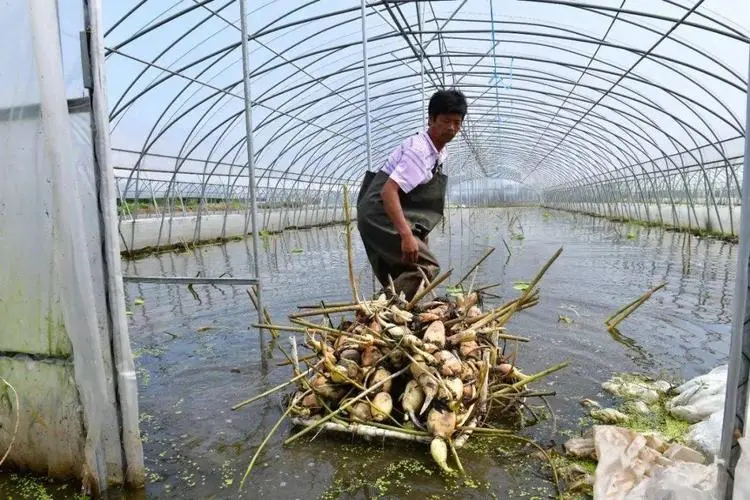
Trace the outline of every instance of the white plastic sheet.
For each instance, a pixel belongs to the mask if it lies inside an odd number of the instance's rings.
[[[713,414],[707,419],[690,426],[686,441],[688,445],[695,449],[700,451],[710,459],[716,457],[719,453],[723,421],[723,408]]]
[[[696,377],[679,386],[676,390],[680,394],[669,402],[669,411],[674,416],[692,423],[696,423],[706,419],[718,411],[722,411],[724,406],[728,365],[722,365],[701,376]]]
[[[12,376],[21,397],[21,412],[33,412],[46,426],[30,427],[35,420],[24,417],[8,464],[27,465],[41,473],[76,474],[95,490],[123,480],[123,456],[118,398],[115,388],[112,349],[110,304],[123,307],[108,300],[99,208],[98,187],[92,154],[90,114],[69,114],[62,64],[57,12],[47,0],[0,0],[0,39],[6,49],[0,57],[0,164],[3,174],[0,189],[0,351],[18,353],[0,357]],[[29,374],[40,374],[37,363],[45,363],[44,379],[37,386],[49,387],[48,398],[36,398]],[[66,405],[72,417],[57,419],[61,403]],[[0,407],[0,424],[5,424],[5,408]],[[3,426],[0,442],[9,439],[4,430],[13,426]],[[38,435],[47,436],[41,444]]]
[[[735,471],[733,491],[733,500],[750,500],[750,438],[744,437],[738,439],[741,450],[741,454],[736,466]]]
[[[718,467],[714,465],[707,466],[695,463],[678,462],[668,467],[656,470],[651,477],[647,477],[625,496],[625,500],[714,500],[718,498],[715,491],[718,477]]]
[[[715,464],[706,465],[667,458],[667,456],[689,456],[689,453],[675,454],[675,447],[664,450],[664,443],[647,437],[630,429],[613,426],[594,426],[594,441],[598,463],[595,475],[594,494],[595,500],[709,500],[715,499],[718,469]]]

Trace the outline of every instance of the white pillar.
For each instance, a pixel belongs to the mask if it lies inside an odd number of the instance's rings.
[[[748,308],[748,272],[750,265],[750,92],[747,99],[745,130],[746,134],[741,199],[740,239],[734,295],[734,304],[724,416],[720,453],[720,457],[724,462],[727,472],[726,483],[719,486],[724,489],[724,498],[732,498],[734,467],[740,452],[738,443],[734,436],[736,431],[746,436],[745,424],[747,413],[748,379],[750,368],[750,312]]]
[[[255,278],[260,279],[259,232],[257,217],[256,189],[254,166],[254,153],[250,72],[248,41],[246,0],[240,0],[241,43],[243,66],[243,75],[245,118],[246,144],[248,163],[248,179],[249,185],[248,190],[250,205],[250,216],[252,223],[252,238],[254,269]],[[260,280],[256,286],[257,301],[259,322],[264,323],[263,307]],[[261,348],[264,347],[263,329],[259,329]],[[244,228],[247,235],[247,221]]]
[[[367,25],[366,12],[366,0],[361,0],[361,23],[363,46],[363,62],[364,84],[365,115],[366,129],[366,148],[367,168],[368,172],[372,170],[371,159],[371,128],[370,113],[369,90],[369,80],[368,57]]]

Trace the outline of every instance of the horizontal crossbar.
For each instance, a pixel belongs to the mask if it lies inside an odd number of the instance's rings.
[[[195,277],[178,277],[156,276],[129,276],[123,276],[123,282],[151,283],[170,284],[212,284],[235,285],[254,285],[259,283],[259,278],[235,278],[231,277],[225,278]]]

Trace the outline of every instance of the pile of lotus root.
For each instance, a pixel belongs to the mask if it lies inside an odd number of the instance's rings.
[[[448,457],[450,450],[460,470],[461,466],[455,450],[465,444],[472,433],[492,426],[493,421],[510,412],[516,412],[531,393],[528,384],[565,366],[559,365],[532,376],[523,375],[514,364],[518,344],[529,339],[507,334],[504,326],[513,314],[539,303],[536,284],[551,260],[534,282],[515,299],[487,312],[482,312],[483,293],[453,289],[449,295],[418,303],[428,295],[426,290],[407,303],[402,294],[379,295],[378,299],[315,309],[304,309],[289,316],[304,336],[304,344],[313,354],[297,358],[297,341],[292,344],[297,390],[286,402],[295,424],[306,427],[286,442],[317,428],[369,436],[397,438],[429,444],[432,457],[444,471],[449,472]],[[353,312],[353,318],[342,317],[335,326],[332,315]],[[303,319],[314,316],[323,318],[317,323]],[[309,366],[306,372],[300,366],[300,359]]]

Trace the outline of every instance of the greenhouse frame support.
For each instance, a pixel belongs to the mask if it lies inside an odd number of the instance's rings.
[[[750,303],[748,295],[748,276],[750,267],[750,91],[746,98],[747,104],[746,115],[744,161],[741,197],[740,243],[738,257],[734,296],[734,305],[725,404],[720,453],[720,457],[727,473],[720,476],[720,493],[727,499],[732,499],[734,470],[741,451],[735,435],[746,435],[747,404],[748,394],[748,381],[750,373]],[[748,74],[750,79],[750,59],[748,65]]]
[[[83,0],[86,26],[88,33],[87,43],[89,68],[84,67],[84,76],[89,78],[92,103],[92,137],[99,201],[100,224],[102,229],[105,279],[111,331],[111,349],[115,364],[116,386],[121,424],[122,449],[125,461],[124,479],[127,486],[138,488],[143,487],[145,480],[144,460],[139,428],[138,392],[125,309],[124,289],[119,251],[118,226],[114,170],[111,158],[109,117],[104,62],[104,49],[101,0]],[[87,68],[91,72],[86,75]]]
[[[252,237],[254,272],[256,279],[255,290],[257,298],[257,310],[259,322],[263,323],[264,319],[260,277],[259,248],[259,239],[257,217],[257,205],[255,189],[254,155],[252,109],[248,39],[247,16],[246,0],[239,0],[240,5],[241,41],[243,70],[244,110],[246,137],[246,143],[248,162],[248,192],[250,204],[250,215],[252,226]],[[265,346],[263,330],[261,328],[259,334],[261,349]],[[247,234],[247,227],[245,233]]]
[[[368,50],[366,7],[366,0],[361,0],[361,22],[362,36],[363,58],[364,92],[365,115],[366,135],[366,148],[367,170],[372,171],[371,152],[371,131],[369,85]]]

